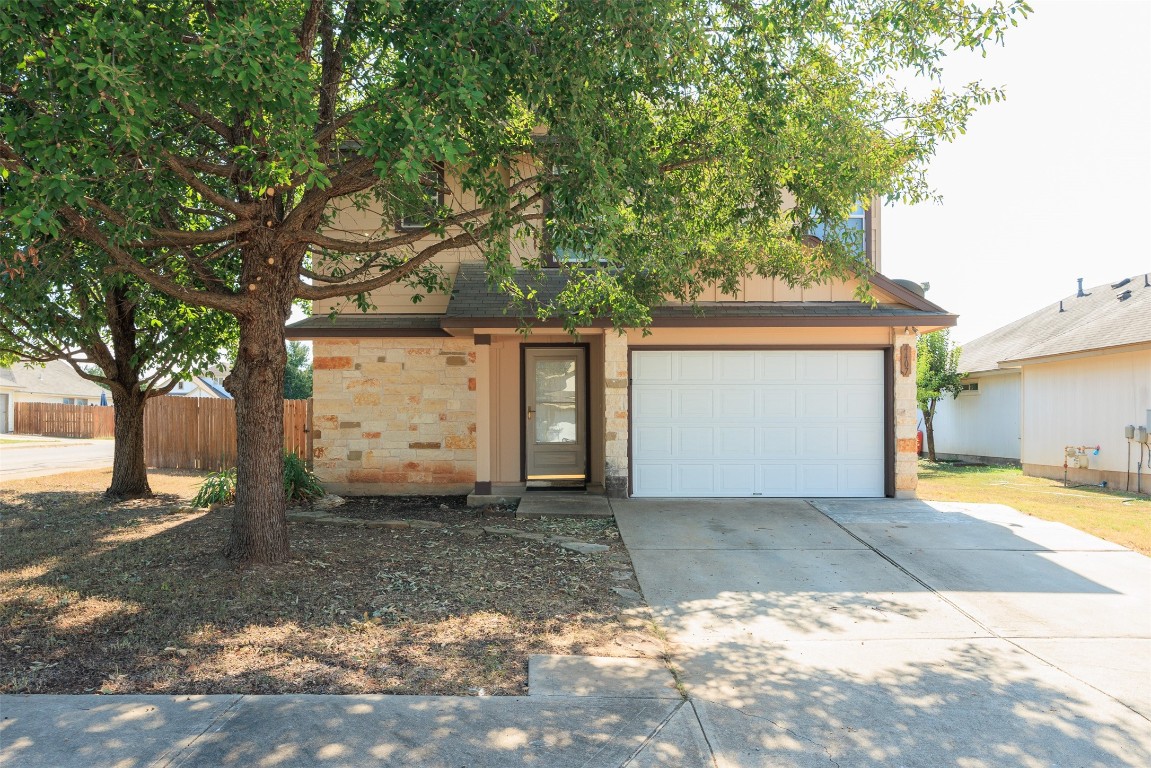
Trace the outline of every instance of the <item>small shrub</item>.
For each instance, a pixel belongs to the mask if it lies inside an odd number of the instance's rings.
[[[285,452],[283,456],[283,485],[286,499],[294,501],[303,501],[322,497],[325,492],[318,478],[308,469],[303,459],[293,453]],[[229,468],[207,475],[192,503],[194,506],[205,507],[214,504],[227,504],[234,501],[236,489],[236,468]]]
[[[232,467],[209,474],[201,485],[197,494],[191,502],[195,507],[205,507],[215,504],[226,504],[234,501],[236,489],[236,469]]]
[[[284,467],[283,478],[285,495],[287,499],[295,501],[303,501],[321,497],[326,493],[315,474],[308,469],[304,460],[294,453],[284,452]]]

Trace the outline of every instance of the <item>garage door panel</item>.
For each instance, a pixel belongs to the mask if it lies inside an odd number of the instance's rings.
[[[816,386],[798,390],[800,407],[798,415],[805,420],[837,420],[840,416],[840,398],[838,390],[834,387]]]
[[[674,357],[675,381],[683,383],[700,382],[711,382],[715,380],[714,369],[714,352],[687,352],[685,353],[673,353]]]
[[[680,427],[676,429],[676,438],[675,442],[676,448],[675,456],[681,458],[711,457],[716,454],[716,441],[715,428],[710,427]]]
[[[645,426],[635,428],[635,442],[634,451],[636,455],[651,458],[670,458],[674,455],[673,446],[673,428],[669,426]]]
[[[841,370],[840,380],[844,382],[882,384],[883,380],[883,366],[882,355],[869,352],[840,352]]]
[[[665,387],[645,386],[641,387],[637,386],[633,390],[632,416],[638,421],[647,420],[668,419],[673,416],[673,391]]]
[[[633,385],[633,492],[639,496],[882,496],[884,491],[884,395],[883,354],[878,351],[642,351],[634,351],[636,381]]]
[[[818,382],[825,383],[833,383],[840,380],[839,362],[839,352],[807,352],[799,355],[798,378],[799,382],[814,383]]]
[[[756,391],[752,386],[737,388],[724,387],[715,390],[716,414],[719,418],[727,419],[731,418],[738,419],[754,419],[756,415]]]
[[[883,465],[881,461],[872,461],[847,464],[841,466],[839,495],[869,497],[882,496],[884,492],[882,479],[883,475]]]
[[[796,453],[797,457],[810,458],[836,457],[839,452],[839,428],[832,426],[825,426],[815,427],[805,426],[798,429],[799,440]]]
[[[770,386],[761,390],[759,394],[761,405],[756,418],[767,419],[789,419],[795,417],[797,410],[797,392],[792,388],[785,388]]]
[[[678,470],[673,481],[675,489],[682,495],[712,495],[715,491],[715,483],[714,479],[716,467],[713,463],[681,463],[676,466]]]
[[[674,393],[673,417],[685,418],[689,419],[696,418],[710,419],[714,418],[714,393],[709,389],[683,389]]]
[[[742,352],[718,352],[716,356],[719,380],[725,383],[745,382],[750,383],[756,383],[757,365],[756,356]]]
[[[753,457],[756,453],[756,437],[754,427],[716,426],[715,431],[719,437],[715,455],[726,458],[746,458]]]
[[[759,467],[761,495],[768,497],[777,496],[782,497],[798,495],[797,472],[797,466],[793,464],[764,464]]]
[[[877,456],[881,456],[883,448],[883,435],[872,428],[860,427],[842,427],[839,434],[840,444],[838,454],[842,459],[872,459]]]
[[[787,457],[794,456],[797,452],[797,431],[795,427],[789,426],[785,427],[761,427],[757,428],[758,436],[758,448],[757,455],[764,457]]]
[[[641,354],[634,355],[632,361],[632,375],[634,383],[660,383],[665,384],[673,381],[673,356],[671,352],[662,352],[645,352]]]
[[[756,367],[757,381],[770,383],[791,382],[796,381],[797,367],[797,356],[796,352],[768,351],[754,353]]]
[[[864,419],[869,420],[882,419],[883,413],[883,407],[882,390],[876,391],[876,388],[856,387],[844,389],[839,393],[839,417],[845,419]]]
[[[673,475],[673,465],[669,462],[656,462],[646,461],[634,466],[633,489],[635,496],[676,496],[672,481]]]
[[[717,486],[716,491],[719,495],[730,496],[751,496],[755,491],[756,485],[756,465],[749,463],[717,464],[716,471]]]

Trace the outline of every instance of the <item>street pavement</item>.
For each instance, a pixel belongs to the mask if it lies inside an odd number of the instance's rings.
[[[523,697],[289,696],[0,696],[0,767],[55,768],[249,766],[572,767],[946,766],[1005,768],[1151,766],[1151,559],[1061,525],[1030,518],[1006,507],[882,500],[634,500],[611,502],[646,599],[671,644],[673,675],[661,661],[539,656],[529,662],[529,695]]]
[[[110,468],[113,460],[114,441],[60,438],[8,434],[0,437],[0,486],[6,481],[45,476],[68,472]]]

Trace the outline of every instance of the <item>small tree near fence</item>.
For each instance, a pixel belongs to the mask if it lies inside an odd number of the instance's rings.
[[[923,414],[929,461],[936,462],[933,421],[937,405],[944,396],[957,397],[961,389],[961,375],[958,371],[959,347],[951,345],[948,331],[944,330],[920,336],[917,343],[917,397],[918,405]]]

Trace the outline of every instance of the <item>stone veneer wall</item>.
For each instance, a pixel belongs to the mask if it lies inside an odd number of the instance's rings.
[[[896,331],[893,335],[895,446],[895,498],[915,498],[918,479],[918,455],[916,449],[916,440],[918,417],[916,377],[916,334]],[[910,349],[910,373],[904,376],[901,364],[901,349],[907,344]]]
[[[605,459],[604,476],[604,485],[607,495],[614,498],[626,498],[628,494],[629,466],[628,443],[630,429],[628,411],[628,383],[629,379],[627,338],[608,330],[604,335],[604,455]]]
[[[314,342],[313,419],[314,469],[327,488],[333,492],[348,495],[431,493],[465,493],[473,490],[476,474],[476,355],[471,340],[450,338],[319,339]]]

